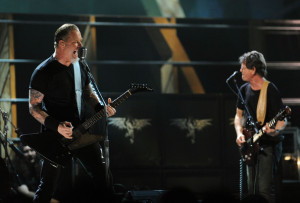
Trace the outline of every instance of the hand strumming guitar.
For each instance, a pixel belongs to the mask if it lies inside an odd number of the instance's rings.
[[[61,123],[60,123],[58,127],[58,132],[63,136],[68,139],[72,139],[73,138],[72,135],[73,131],[72,133],[73,128],[72,123],[68,122],[69,121],[65,121]],[[111,101],[111,98],[109,98],[108,101],[107,109],[107,113],[108,117],[113,116],[116,112],[115,108],[114,108],[110,105]]]
[[[239,147],[243,146],[241,145],[246,142],[245,137],[242,133],[240,133],[237,135],[236,142]]]
[[[65,122],[61,122],[58,127],[58,132],[67,139],[72,139],[72,135],[73,131],[72,133],[73,128],[72,123],[71,123],[67,121],[63,121]]]
[[[243,133],[243,125],[242,127],[243,119],[243,111],[237,108],[236,111],[235,119],[234,120],[234,124],[237,135],[236,142],[239,147],[241,147],[244,142],[245,144],[245,137]]]

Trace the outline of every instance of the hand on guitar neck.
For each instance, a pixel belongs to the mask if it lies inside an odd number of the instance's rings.
[[[114,108],[110,105],[112,102],[111,98],[108,98],[107,112],[107,116],[109,117],[113,116],[116,112],[116,109]]]
[[[284,120],[282,124],[281,125],[281,121],[278,121],[279,124],[278,123],[277,126],[279,125],[280,127],[280,129],[277,127],[275,128],[270,128],[269,123],[265,123],[267,124],[262,128],[262,131],[266,134],[270,135],[271,136],[275,136],[279,135],[279,132],[282,127],[283,129],[285,125],[285,121]]]

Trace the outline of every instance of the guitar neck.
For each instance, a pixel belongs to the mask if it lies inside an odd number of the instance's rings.
[[[265,132],[261,129],[260,128],[259,132],[253,135],[253,143],[255,143],[264,133]],[[271,128],[275,125],[277,118],[277,116],[270,121],[268,123],[269,128]]]
[[[125,92],[113,101],[112,102],[110,105],[115,108],[116,107],[122,103],[124,101],[130,96],[133,94],[128,90]]]
[[[253,143],[255,143],[263,134],[264,133],[262,129],[260,130],[259,131],[259,132],[253,135]]]
[[[90,118],[88,119],[83,123],[80,125],[86,130],[87,130],[103,117],[105,114],[105,110],[104,108],[102,109]],[[112,101],[110,105],[115,108],[128,98],[128,97],[133,94],[128,90],[125,92],[113,101]]]

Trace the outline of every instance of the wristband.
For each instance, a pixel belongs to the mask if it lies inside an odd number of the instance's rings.
[[[280,130],[276,129],[275,128],[275,133],[279,134]]]
[[[44,126],[48,129],[53,130],[51,131],[57,132],[59,124],[59,122],[57,120],[50,116],[47,116],[44,122]]]

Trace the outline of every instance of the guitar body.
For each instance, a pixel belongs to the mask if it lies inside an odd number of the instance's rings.
[[[81,129],[80,130],[81,126],[79,127],[74,129],[73,132],[72,137],[73,135],[73,139],[69,140],[65,138],[62,139],[62,142],[67,146],[70,151],[75,150],[86,146],[100,141],[102,141],[106,138],[102,135],[94,134],[90,134],[89,132],[84,130],[85,129]]]
[[[242,159],[247,165],[251,165],[255,164],[256,158],[256,156],[261,149],[259,142],[252,143],[251,138],[253,137],[254,133],[253,131],[247,129],[243,129],[243,133],[245,137],[246,142],[240,147],[240,151]]]
[[[59,134],[51,132],[45,132],[41,133],[21,134],[20,139],[23,145],[27,145],[29,146],[37,152],[44,158],[51,162],[52,164],[57,165],[64,166],[72,157],[70,150],[60,142],[58,136],[62,137]]]
[[[64,166],[68,160],[72,159],[72,151],[86,146],[104,140],[104,136],[102,136],[95,134],[91,134],[87,131],[81,135],[76,128],[73,132],[73,139],[67,139],[57,133],[51,132],[34,133],[28,134],[22,134],[20,137],[21,142],[25,145],[29,146],[53,164],[56,165]]]
[[[67,139],[58,133],[52,132],[35,133],[27,134],[22,134],[20,137],[22,143],[29,146],[42,156],[53,164],[56,165],[64,166],[66,162],[72,158],[72,151],[89,145],[104,140],[105,136],[94,134],[90,134],[88,129],[95,124],[106,114],[104,107],[103,109],[98,112],[84,122],[80,125],[75,128],[72,133],[73,139]],[[131,84],[131,88],[129,89],[109,104],[114,108],[120,104],[124,101],[130,96],[137,92],[142,91],[154,91],[148,87],[144,84]]]
[[[248,164],[246,165],[251,165],[255,164],[256,158],[258,153],[261,149],[259,142],[260,138],[264,135],[265,132],[261,129],[256,132],[250,130],[244,129],[243,132],[246,142],[240,147],[240,151],[241,157],[244,163]],[[280,110],[274,118],[268,122],[269,129],[270,128],[275,128],[276,123],[278,120],[282,120],[291,114],[291,110],[290,107],[286,106],[281,110]]]

